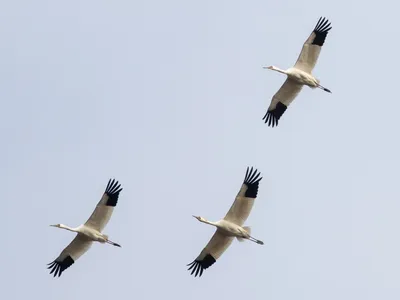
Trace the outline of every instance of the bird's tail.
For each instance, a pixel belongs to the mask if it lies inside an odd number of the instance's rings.
[[[243,226],[242,228],[246,231],[249,237],[250,237],[251,233],[251,227],[249,226]],[[243,242],[245,239],[246,238],[237,237],[237,239],[239,242]]]
[[[250,235],[251,235],[251,227],[249,226],[243,226],[243,229],[247,231],[246,232]]]

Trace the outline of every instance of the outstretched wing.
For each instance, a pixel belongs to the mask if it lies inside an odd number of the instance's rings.
[[[195,260],[186,266],[189,266],[188,270],[192,270],[190,274],[201,277],[204,270],[208,268],[215,263],[217,259],[221,256],[230,245],[233,241],[233,237],[230,237],[223,234],[217,229],[210,241]]]
[[[50,274],[54,273],[54,277],[59,276],[63,273],[62,272],[68,268],[81,256],[90,248],[92,244],[92,240],[83,235],[78,233],[71,243],[68,245],[54,261],[48,264],[48,269],[52,269],[51,270]]]
[[[251,169],[247,168],[245,178],[240,190],[235,199],[235,200],[230,209],[224,218],[224,220],[234,223],[240,226],[242,226],[247,219],[250,213],[254,203],[254,201],[257,196],[258,191],[259,183],[262,178],[257,170],[252,167]]]
[[[298,69],[302,70],[308,73],[311,73],[317,61],[322,47],[329,31],[333,27],[330,27],[331,23],[326,19],[321,17],[318,22],[313,31],[305,42],[303,46],[302,50],[294,67]]]
[[[278,122],[280,118],[286,110],[287,108],[299,93],[304,85],[298,83],[291,79],[287,78],[283,84],[277,92],[273,97],[267,112],[263,118],[268,125],[273,127],[278,125]]]
[[[87,226],[97,230],[101,232],[107,224],[110,219],[115,206],[117,205],[119,194],[122,190],[121,186],[117,181],[110,179],[103,195],[89,219],[86,221],[85,226]]]

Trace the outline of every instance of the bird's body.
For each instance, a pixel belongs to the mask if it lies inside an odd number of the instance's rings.
[[[299,83],[300,84],[306,85],[312,88],[317,88],[319,84],[319,80],[317,79],[312,75],[299,69],[294,68],[290,68],[285,71],[285,72],[289,78]]]
[[[122,247],[120,245],[111,241],[106,234],[101,233],[102,229],[106,226],[118,201],[119,195],[122,189],[118,183],[119,182],[111,179],[108,183],[106,190],[89,219],[83,224],[75,228],[63,224],[49,225],[54,227],[63,229],[77,233],[76,237],[73,240],[49,266],[51,270],[50,274],[54,273],[54,277],[61,275],[64,270],[68,268],[81,256],[90,248],[93,242],[106,243],[119,247]]]
[[[319,85],[319,80],[317,79],[311,74],[299,69],[293,67],[286,70],[283,70],[279,68],[274,66],[271,66],[267,68],[281,73],[287,75],[288,79],[292,80],[292,81],[302,85],[306,85],[312,88],[317,88]]]
[[[104,243],[108,240],[108,236],[104,234],[103,234],[95,229],[89,227],[84,225],[80,225],[78,228],[79,233],[80,233],[93,240],[94,241],[102,243]]]
[[[201,276],[205,268],[206,269],[216,262],[216,261],[230,245],[235,237],[240,241],[249,240],[261,245],[264,244],[262,241],[258,240],[251,236],[251,228],[243,225],[243,224],[248,218],[258,192],[258,186],[261,179],[260,174],[255,170],[248,168],[241,188],[235,199],[235,200],[230,209],[224,218],[216,222],[209,221],[199,216],[194,216],[199,221],[216,227],[217,229],[215,233],[209,242],[196,259],[192,263],[188,264],[191,274],[195,274],[195,276]]]
[[[249,233],[244,229],[240,226],[236,224],[222,219],[217,222],[216,223],[216,227],[226,235],[229,236],[237,237],[242,238],[249,238]]]
[[[214,226],[218,228],[216,229],[219,231],[223,234],[230,237],[234,237],[243,239],[247,239],[251,240],[250,232],[248,232],[248,228],[245,228],[234,223],[223,219],[216,222],[214,222],[208,221],[203,218],[202,218],[198,220],[200,221]],[[261,245],[263,242],[259,241]]]
[[[102,243],[106,243],[108,239],[108,236],[102,233],[95,229],[83,224],[75,228],[72,228],[67,226],[63,224],[59,224],[60,226],[51,225],[51,226],[60,228],[75,232],[84,236],[93,241]]]
[[[299,93],[304,85],[308,86],[311,88],[319,88],[327,92],[331,93],[330,90],[320,85],[320,81],[312,75],[312,71],[318,59],[321,48],[331,27],[327,20],[320,18],[316,26],[311,34],[304,44],[301,52],[295,65],[287,70],[283,70],[275,66],[265,67],[268,69],[276,71],[281,73],[287,75],[287,79],[278,91],[273,97],[267,112],[263,118],[268,125],[273,127],[278,125],[278,122],[280,118]]]

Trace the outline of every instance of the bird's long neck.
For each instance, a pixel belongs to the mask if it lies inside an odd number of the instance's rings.
[[[214,226],[218,227],[216,226],[218,225],[217,222],[207,221],[209,220],[203,219],[202,218],[201,222]]]
[[[279,72],[283,74],[286,74],[287,76],[287,72],[286,71],[274,66],[272,69],[273,70]]]
[[[73,228],[63,224],[62,225],[61,223],[59,228],[65,229],[73,232],[78,232],[78,228]]]

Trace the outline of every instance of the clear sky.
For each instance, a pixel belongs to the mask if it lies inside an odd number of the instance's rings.
[[[398,17],[399,5],[394,1],[194,1],[14,1],[0,2],[0,83],[1,118],[0,177],[2,184],[0,279],[3,299],[208,299],[345,300],[400,299],[400,258],[399,125],[398,75],[400,51]],[[199,278],[191,277],[185,266],[197,256],[213,234],[214,229],[195,220],[192,214],[216,221],[225,215],[241,185],[247,165],[258,168],[263,176],[254,208],[246,224],[251,226],[255,237],[264,241],[265,246],[235,241],[220,259]],[[321,15],[329,18],[333,27],[327,38],[314,73],[333,94],[305,88],[284,114],[277,128],[268,128],[262,120],[271,98],[285,80],[284,75],[261,68],[270,64],[286,69],[294,64],[303,44]],[[104,232],[123,247],[96,244],[58,279],[51,277],[46,267],[73,238],[75,234],[47,226],[59,222],[75,227],[86,221],[102,194],[109,178],[115,178],[124,186],[117,208]]]

